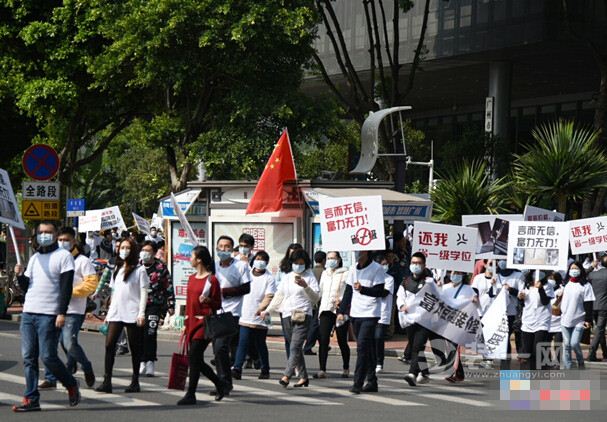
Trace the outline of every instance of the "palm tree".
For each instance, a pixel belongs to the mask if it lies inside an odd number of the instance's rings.
[[[607,186],[607,157],[596,143],[600,132],[589,128],[576,127],[573,121],[559,120],[536,127],[532,133],[535,143],[528,145],[526,154],[516,155],[513,165],[513,178],[516,185],[522,192],[552,201],[559,211],[566,214],[568,201],[578,201],[591,194],[594,189]]]
[[[449,224],[461,225],[461,216],[472,214],[495,214],[505,211],[506,198],[505,191],[508,185],[503,178],[492,180],[487,169],[487,165],[481,161],[465,162],[439,176],[440,181],[432,192],[433,208],[433,221]]]

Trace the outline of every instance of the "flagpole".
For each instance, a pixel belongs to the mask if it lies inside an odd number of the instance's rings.
[[[8,225],[9,230],[12,241],[13,247],[15,252],[17,264],[20,265],[22,264],[21,257],[18,248],[18,246],[16,238],[13,227],[10,225]]]

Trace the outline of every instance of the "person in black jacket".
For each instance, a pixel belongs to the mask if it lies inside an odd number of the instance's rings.
[[[592,286],[593,291],[596,298],[593,307],[594,312],[596,315],[596,331],[589,350],[588,361],[593,362],[601,361],[596,355],[599,345],[602,351],[602,360],[607,359],[607,346],[605,336],[605,331],[607,323],[607,254],[601,258],[602,269],[591,272],[588,276],[588,280]]]

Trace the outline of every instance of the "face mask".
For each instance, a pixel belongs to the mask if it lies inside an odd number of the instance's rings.
[[[268,262],[260,260],[256,260],[254,261],[253,262],[253,267],[256,269],[261,271],[266,270]]]
[[[240,247],[240,253],[245,256],[248,256],[251,251],[251,248],[247,247]]]
[[[571,269],[569,272],[569,276],[573,278],[576,278],[580,276],[581,272],[579,269]]]
[[[156,237],[157,233],[156,231],[151,231],[150,234],[152,237]]]
[[[410,266],[410,270],[412,274],[417,275],[421,274],[423,270],[421,265],[417,264],[411,264]]]
[[[506,261],[502,260],[500,260],[497,265],[500,270],[506,270],[507,265]]]
[[[37,235],[37,243],[41,246],[43,247],[51,245],[54,241],[54,235],[50,233],[40,233],[38,234]]]
[[[386,273],[389,269],[389,265],[387,264],[381,266],[383,267],[383,268]]]
[[[151,252],[145,251],[141,251],[140,254],[140,259],[144,262],[148,262],[153,259],[153,255]]]
[[[354,254],[354,260],[357,262],[359,260],[361,252],[360,254],[360,251],[355,251]]]
[[[588,262],[586,262],[583,264],[583,268],[586,270],[588,270],[592,267],[592,263]]]
[[[459,285],[462,281],[463,279],[463,275],[461,274],[454,274],[450,276],[451,280],[454,285]]]
[[[72,247],[71,242],[67,241],[58,241],[58,245],[59,247],[64,249],[68,251],[71,251]]]
[[[218,257],[220,261],[225,261],[231,258],[232,256],[231,252],[230,251],[226,251],[218,250],[216,252]]]
[[[130,249],[122,249],[119,251],[119,255],[122,260],[126,260],[126,259],[130,254]]]
[[[305,265],[303,264],[292,264],[292,269],[294,273],[300,274],[304,272],[305,270]]]
[[[554,287],[556,285],[556,281],[553,279],[549,279],[548,278],[547,283]]]
[[[333,269],[337,268],[338,264],[338,260],[336,259],[327,259],[326,264],[328,268]]]

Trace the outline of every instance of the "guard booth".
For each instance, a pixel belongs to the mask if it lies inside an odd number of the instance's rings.
[[[392,190],[392,183],[349,181],[304,180],[285,185],[282,211],[271,213],[246,215],[246,209],[258,181],[189,181],[186,189],[176,195],[177,202],[187,210],[186,215],[201,243],[213,252],[218,236],[225,235],[232,237],[237,245],[239,236],[243,233],[251,234],[255,240],[254,250],[265,250],[270,256],[269,268],[274,274],[290,243],[301,243],[310,254],[322,249],[318,201],[322,196],[335,197],[381,195],[383,200],[384,221],[387,227],[386,234],[391,233],[391,227],[396,220],[410,223],[429,220],[432,212],[432,203],[427,197],[401,193]],[[171,206],[170,197],[161,198],[159,213],[163,218],[167,253],[178,305],[184,305],[188,277],[193,271],[190,266],[191,246]],[[350,256],[346,256],[343,263],[348,265]]]

